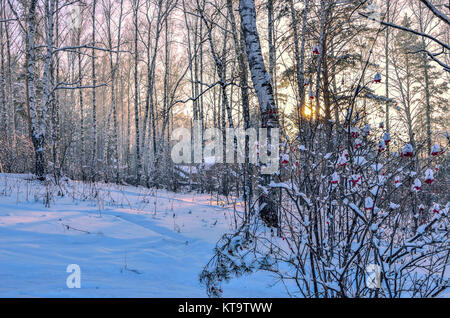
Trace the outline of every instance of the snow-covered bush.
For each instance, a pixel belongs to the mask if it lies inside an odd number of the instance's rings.
[[[279,205],[280,225],[269,232],[256,214],[251,222],[232,235],[226,235],[218,242],[215,255],[201,275],[201,280],[206,285],[211,296],[221,296],[221,282],[237,275],[256,270],[265,270],[275,273],[293,296],[306,297],[430,297],[439,295],[450,286],[443,273],[450,264],[449,253],[449,205],[443,185],[446,181],[439,168],[445,157],[445,149],[437,156],[417,158],[417,150],[409,144],[393,145],[390,137],[383,131],[371,131],[369,127],[353,123],[352,127],[341,127],[331,139],[326,138],[327,130],[320,126],[303,131],[302,138],[291,143],[284,153],[289,155],[289,164],[285,164],[271,186],[280,189],[281,197],[271,198]],[[370,266],[378,266],[381,278],[379,288],[371,288],[366,283]]]

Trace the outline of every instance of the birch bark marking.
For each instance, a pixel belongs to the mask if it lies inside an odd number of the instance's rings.
[[[53,22],[54,0],[47,1],[45,9],[47,22],[46,27],[46,51],[44,67],[43,82],[43,89],[41,105],[41,110],[37,108],[35,97],[34,71],[35,59],[35,44],[34,40],[35,26],[35,15],[37,0],[32,0],[30,4],[28,20],[28,42],[29,46],[28,55],[28,68],[27,73],[29,84],[28,88],[30,108],[30,113],[32,124],[32,141],[35,152],[35,173],[39,180],[44,180],[45,168],[45,154],[44,150],[45,142],[47,112],[50,99],[50,90],[49,86],[50,72],[50,66],[53,48]]]
[[[271,128],[278,128],[278,122],[276,112],[276,108],[271,84],[269,75],[266,70],[262,56],[260,42],[256,24],[256,13],[254,0],[240,0],[239,6],[239,10],[241,18],[241,25],[245,43],[249,66],[251,73],[252,80],[257,96],[260,108],[262,121],[262,128],[268,128],[268,132],[267,136],[268,142],[268,153],[271,149]],[[276,194],[275,190],[268,187],[272,179],[272,175],[264,175],[262,178],[262,186],[267,189],[268,194],[262,193],[260,200],[260,216],[268,226],[278,227],[278,218],[276,206],[273,200]]]
[[[31,130],[31,137],[33,144],[35,152],[36,158],[39,152],[39,148],[38,141],[36,137],[37,132],[36,129],[38,122],[36,105],[35,98],[34,72],[35,64],[35,44],[34,40],[35,26],[35,15],[37,0],[31,0],[28,15],[28,24],[27,41],[28,45],[27,58],[27,68],[28,90],[28,99],[30,112]],[[37,158],[36,161],[36,174],[39,176],[37,164]]]

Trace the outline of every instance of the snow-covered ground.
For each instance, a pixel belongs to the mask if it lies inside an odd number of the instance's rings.
[[[203,267],[212,256],[215,243],[222,234],[231,230],[234,216],[233,207],[217,205],[216,198],[200,194],[176,194],[165,191],[108,184],[98,184],[92,185],[69,181],[63,184],[65,197],[58,196],[59,188],[47,188],[23,175],[0,174],[0,297],[205,297],[206,293],[198,278]],[[237,278],[224,285],[223,297],[287,297],[284,287],[268,273],[258,272],[249,276]],[[66,287],[67,274],[66,269],[69,264],[78,264],[81,269],[81,289]],[[44,206],[45,198],[49,199],[50,207]]]

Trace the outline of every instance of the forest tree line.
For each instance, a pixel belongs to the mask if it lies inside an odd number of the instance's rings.
[[[48,173],[79,179],[97,179],[144,184],[164,184],[162,169],[173,170],[166,164],[173,127],[192,125],[192,120],[201,120],[204,127],[253,127],[264,121],[248,67],[239,1],[161,0],[23,1],[3,0],[1,4],[1,97],[2,169],[6,171]],[[387,131],[414,146],[424,144],[422,155],[431,152],[432,143],[445,141],[448,100],[448,66],[448,23],[434,14],[423,1],[385,1],[373,4],[366,1],[270,1],[255,1],[257,30],[277,112],[277,121],[285,135],[294,136],[305,121],[333,121],[335,126],[345,120],[349,92],[355,88],[360,75],[355,71],[368,67],[360,83],[361,89],[357,100],[358,114],[367,122],[384,124]],[[426,37],[373,22],[369,17],[377,17],[387,24],[393,24],[430,35]],[[384,78],[379,85],[371,85],[375,73]],[[447,46],[440,47],[433,38]],[[448,10],[443,1],[441,11]]]

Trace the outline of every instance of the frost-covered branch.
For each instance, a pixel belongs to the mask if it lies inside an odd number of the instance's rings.
[[[450,21],[449,17],[436,8],[429,0],[420,0],[434,15],[446,23],[450,25]]]
[[[387,22],[379,20],[375,20],[377,22],[383,25],[397,29],[417,35],[423,37],[427,38],[431,40],[441,46],[442,48],[446,50],[450,50],[450,46],[435,37],[423,32],[420,32],[410,28],[402,26],[389,22]],[[428,57],[429,56],[440,65],[444,68],[445,71],[450,72],[450,66],[439,60],[434,56],[429,54],[429,52],[427,52]],[[368,19],[374,20],[375,19],[373,17],[369,17],[368,15],[363,13],[358,13],[362,16]]]

